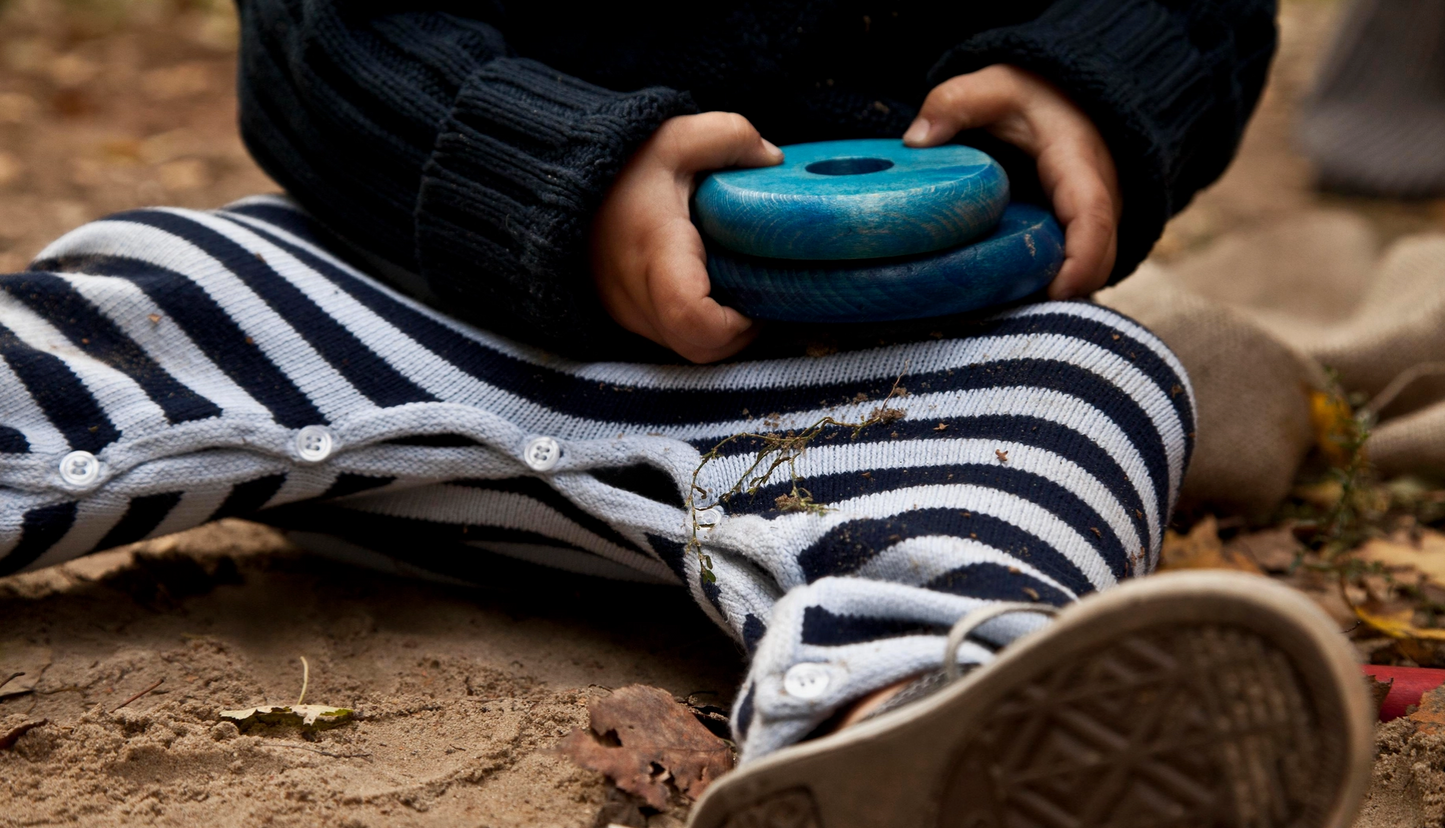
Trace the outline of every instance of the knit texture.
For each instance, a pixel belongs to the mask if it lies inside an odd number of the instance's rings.
[[[1125,208],[1115,280],[1132,271],[1148,252],[1166,221],[1227,166],[1257,99],[1275,43],[1274,0],[1061,0],[1055,3],[824,2],[583,4],[560,9],[539,3],[345,2],[341,0],[239,0],[242,26],[240,93],[242,135],[259,163],[374,270],[451,313],[524,341],[591,358],[625,352],[637,340],[606,317],[593,295],[584,255],[589,220],[618,170],[664,119],[700,110],[737,110],[776,143],[901,135],[932,86],[954,75],[1003,61],[1041,72],[1083,106],[1107,138],[1120,170]],[[1020,194],[1039,194],[1030,162],[985,136],[968,136],[1003,160]]]
[[[213,212],[155,209],[120,214],[80,228],[48,247],[27,272],[0,276],[0,528],[0,574],[38,567],[235,514],[285,527],[303,544],[341,558],[480,584],[520,560],[597,575],[685,585],[702,609],[753,655],[734,720],[745,760],[799,740],[848,702],[903,678],[940,668],[948,628],[970,610],[1000,600],[1062,604],[1152,570],[1193,443],[1194,401],[1180,364],[1150,333],[1113,311],[1080,302],[1039,304],[969,324],[957,334],[809,357],[801,354],[711,366],[573,362],[455,322],[350,268],[319,244],[312,223],[285,200],[259,197]],[[770,480],[751,496],[715,503],[754,464],[762,437],[732,441],[704,466],[703,454],[733,435],[794,433],[826,417],[861,422],[885,401],[902,415],[862,429],[827,427],[794,463],[798,480],[826,511],[783,511],[793,478]],[[986,623],[959,653],[974,664],[1042,622],[1034,615],[1012,615]],[[689,549],[694,516],[684,502],[700,465],[699,491],[700,550]],[[543,436],[555,442],[554,466],[528,454]]]

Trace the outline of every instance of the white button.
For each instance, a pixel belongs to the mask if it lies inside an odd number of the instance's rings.
[[[319,462],[326,459],[332,452],[335,446],[335,440],[331,431],[324,426],[312,425],[300,429],[296,436],[295,441],[297,452],[302,459],[311,462]]]
[[[812,700],[821,697],[827,690],[831,682],[831,673],[825,665],[816,663],[798,663],[789,668],[784,677],[784,689],[787,694],[805,700]]]
[[[73,451],[62,458],[59,468],[60,474],[64,481],[75,486],[86,486],[95,482],[100,475],[101,463],[94,455],[86,451]]]
[[[532,469],[541,472],[549,471],[556,466],[560,459],[561,453],[561,446],[557,440],[548,436],[539,436],[532,439],[528,442],[524,450],[524,461]]]

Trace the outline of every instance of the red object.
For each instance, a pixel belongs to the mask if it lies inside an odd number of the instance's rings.
[[[1379,719],[1383,723],[1405,715],[1409,706],[1418,705],[1423,694],[1445,683],[1445,669],[1417,668],[1366,664],[1362,666],[1364,673],[1383,681],[1394,681],[1380,709]]]

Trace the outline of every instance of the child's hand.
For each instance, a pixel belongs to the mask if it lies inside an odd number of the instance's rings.
[[[907,146],[926,147],[942,144],[963,130],[981,128],[1031,154],[1037,161],[1039,179],[1066,231],[1064,264],[1049,288],[1050,299],[1065,299],[1086,295],[1104,286],[1114,264],[1117,245],[1117,226],[1122,207],[1116,171],[1110,152],[1094,124],[1059,89],[1033,73],[1008,65],[996,65],[942,82],[928,94],[918,117],[903,136]]]
[[[625,328],[661,344],[695,362],[709,362],[730,356],[743,348],[754,336],[751,320],[709,297],[710,286],[702,240],[688,216],[696,173],[719,168],[768,166],[782,163],[783,152],[763,138],[743,116],[731,113],[710,112],[668,119],[623,168],[596,215],[591,233],[591,262],[598,293],[607,312]]]

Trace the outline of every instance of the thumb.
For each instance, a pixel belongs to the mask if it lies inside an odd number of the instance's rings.
[[[741,114],[722,112],[708,112],[695,115],[678,117],[668,120],[659,131],[659,150],[676,170],[689,173],[731,167],[773,166],[782,162],[783,152],[762,137],[756,128]]]
[[[951,139],[961,131],[986,126],[1000,120],[1017,111],[1020,101],[1020,92],[1013,77],[995,66],[967,74],[957,76],[934,87],[927,96],[917,117],[902,137],[906,145],[914,147],[927,147],[939,145]]]

